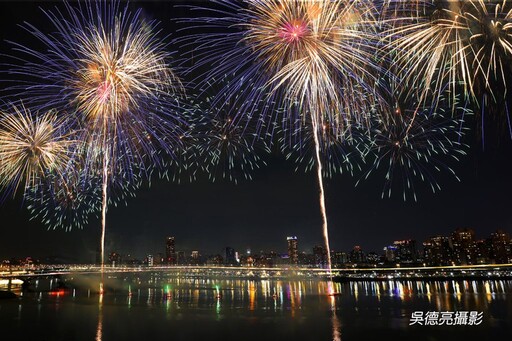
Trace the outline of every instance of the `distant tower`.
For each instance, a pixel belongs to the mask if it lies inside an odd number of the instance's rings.
[[[291,264],[298,264],[298,241],[296,236],[289,236],[291,237],[287,237],[288,249],[288,253],[289,259]]]
[[[175,238],[173,237],[167,237],[166,242],[166,258],[167,264],[171,265],[176,263],[176,255],[175,242]]]

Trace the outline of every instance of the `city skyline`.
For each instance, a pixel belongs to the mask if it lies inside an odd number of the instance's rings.
[[[419,265],[431,262],[433,258],[441,265],[448,265],[453,262],[459,265],[470,264],[483,264],[489,261],[500,263],[506,263],[512,260],[512,240],[508,231],[499,228],[488,235],[482,235],[470,228],[458,228],[447,234],[432,235],[423,240],[411,238],[388,240],[375,250],[362,247],[363,243],[357,243],[348,248],[343,249],[331,246],[333,263],[340,263],[334,259],[345,257],[350,262],[354,262],[352,258],[355,251],[360,255],[355,257],[365,264],[367,259],[374,258],[370,263],[377,263],[378,259],[391,262],[397,252],[402,261],[407,258],[406,263],[415,263]],[[152,249],[146,249],[139,254],[127,249],[106,249],[110,264],[112,264],[112,256],[117,264],[120,259],[130,259],[137,262],[147,261],[151,256],[151,263],[172,265],[183,264],[185,259],[205,259],[220,257],[220,263],[224,261],[231,265],[236,265],[234,258],[239,262],[242,257],[270,255],[288,259],[289,264],[300,264],[301,256],[326,252],[320,242],[310,247],[310,241],[305,241],[308,246],[303,248],[304,241],[295,236],[287,236],[279,247],[271,249],[258,248],[257,245],[244,247],[219,244],[216,249],[202,249],[192,246],[183,247],[178,239],[176,248],[176,236],[167,236],[163,238],[165,245],[160,239],[160,245]],[[5,257],[0,257],[2,261],[30,259],[42,263],[99,263],[99,251],[97,250],[86,260],[82,260],[66,255],[58,255],[34,257],[30,254]],[[496,241],[500,244],[500,261],[495,261],[491,249]],[[474,259],[466,259],[470,253]],[[405,257],[403,251],[408,250]]]

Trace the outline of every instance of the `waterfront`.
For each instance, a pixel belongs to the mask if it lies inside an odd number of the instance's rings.
[[[163,273],[132,273],[112,275],[106,281],[106,291],[104,295],[97,294],[97,275],[78,275],[42,278],[32,281],[28,290],[22,293],[19,285],[12,288],[21,298],[0,300],[0,327],[4,335],[12,335],[21,340],[161,340],[165,339],[182,340],[333,340],[358,340],[390,338],[426,340],[443,340],[504,339],[512,334],[512,280],[391,281],[335,283],[334,288],[338,295],[328,297],[329,282],[317,279],[303,280],[268,280],[185,278],[167,276]],[[413,311],[483,311],[482,323],[477,326],[409,326]]]

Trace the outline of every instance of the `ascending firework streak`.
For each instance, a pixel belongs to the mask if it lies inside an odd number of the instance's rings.
[[[72,157],[58,174],[50,173],[43,182],[36,187],[29,190],[25,195],[32,218],[40,220],[50,229],[62,228],[69,231],[75,228],[82,228],[87,225],[91,216],[98,217],[102,204],[102,169],[87,169],[86,161],[77,148],[84,148],[82,144],[76,141],[69,153]],[[137,179],[137,174],[130,175],[130,182],[126,174],[109,174],[108,199],[108,205],[128,204],[126,199],[135,196],[135,190],[141,186],[143,178]]]
[[[85,163],[83,170],[101,178],[101,266],[103,271],[105,251],[106,214],[110,187],[113,177],[121,177],[128,182],[140,179],[140,175],[149,174],[153,167],[161,165],[162,152],[172,153],[173,146],[180,143],[179,121],[181,84],[168,64],[170,55],[166,50],[166,45],[157,36],[157,23],[140,20],[140,10],[133,14],[128,11],[128,7],[121,8],[117,1],[110,2],[87,2],[75,8],[65,2],[68,16],[63,16],[61,10],[44,12],[56,28],[56,33],[47,35],[30,25],[26,25],[27,30],[47,46],[47,51],[40,52],[15,43],[16,49],[25,54],[25,64],[12,68],[11,72],[27,78],[31,86],[18,88],[30,104],[39,108],[54,107],[74,113],[68,119],[83,128],[81,138],[85,145],[84,149],[77,157],[84,157]]]
[[[4,188],[7,194],[14,194],[23,186],[23,196],[29,191],[34,191],[36,195],[42,184],[49,176],[54,175],[60,176],[70,158],[70,153],[73,142],[71,135],[63,126],[64,120],[58,117],[57,112],[48,112],[42,115],[34,115],[23,106],[19,107],[13,105],[9,108],[10,112],[0,111],[0,188]]]
[[[343,135],[340,136],[332,125],[325,123],[321,130],[321,139],[319,139],[321,160],[324,178],[331,178],[338,174],[347,173],[353,175],[355,171],[361,170],[361,164],[364,160],[364,155],[367,150],[364,143],[368,142],[368,135],[364,132],[352,128]],[[280,134],[279,141],[281,149],[287,159],[292,159],[297,165],[295,171],[302,170],[306,172],[313,170],[316,166],[316,151],[311,119],[309,117],[304,121],[294,123],[289,127],[285,126],[284,132]]]
[[[201,78],[206,79],[219,78],[224,74],[235,72],[232,83],[238,85],[224,90],[233,92],[244,91],[248,99],[246,108],[242,108],[241,113],[254,112],[263,100],[268,104],[258,113],[266,122],[275,119],[276,108],[282,108],[287,121],[294,122],[298,119],[311,121],[315,147],[315,156],[320,192],[319,198],[323,224],[324,241],[328,254],[328,269],[330,274],[331,268],[327,219],[320,153],[323,126],[329,123],[337,136],[342,138],[354,120],[358,121],[362,114],[369,112],[376,98],[374,89],[375,79],[372,74],[375,70],[373,37],[368,30],[370,18],[366,1],[270,0],[266,1],[250,0],[242,2],[225,1],[213,1],[220,6],[214,9],[202,8],[212,13],[212,17],[194,18],[188,21],[208,26],[208,33],[191,36],[197,47],[193,54],[199,60],[194,69],[209,68]],[[367,96],[352,96],[363,91]]]

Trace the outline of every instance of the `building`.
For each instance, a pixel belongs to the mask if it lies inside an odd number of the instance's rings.
[[[147,265],[150,267],[154,266],[154,259],[153,255],[149,254],[147,257]]]
[[[488,264],[493,262],[492,255],[493,255],[492,248],[491,240],[489,239],[483,239],[475,241],[475,252],[476,250],[475,259],[475,263],[478,264]]]
[[[362,250],[361,246],[356,245],[350,253],[349,255],[349,259],[351,263],[358,264],[364,263],[366,262],[366,258],[364,253]]]
[[[491,254],[490,258],[494,259],[492,260],[497,264],[512,263],[512,246],[511,239],[509,234],[501,230],[497,230],[497,231],[491,234],[490,241],[490,246]]]
[[[175,239],[175,238],[171,236],[172,237],[167,237],[166,242],[166,261],[168,265],[172,265],[176,264],[177,259],[176,258]]]
[[[230,247],[226,247],[225,250],[225,256],[224,260],[226,265],[235,265],[237,264],[236,255],[234,248]]]
[[[451,265],[453,261],[453,249],[451,240],[449,237],[441,236],[436,236],[430,238],[423,243],[423,261],[425,265],[432,266],[436,266]]]
[[[288,251],[289,263],[297,265],[298,263],[298,240],[296,236],[289,236],[288,238],[287,236]]]
[[[335,266],[340,266],[348,262],[348,257],[346,253],[345,252],[337,251],[333,251],[331,252],[332,256],[332,264]]]
[[[416,245],[416,240],[406,239],[408,240],[404,240],[394,241],[393,245],[396,249],[395,252],[395,262],[402,264],[409,264],[416,263],[418,256]]]
[[[327,264],[327,253],[323,246],[318,245],[313,247],[313,249],[314,265],[318,267],[325,267]]]
[[[366,256],[366,261],[368,264],[375,265],[381,262],[381,256],[379,255],[375,252],[369,252]]]
[[[457,265],[471,265],[477,263],[477,248],[474,237],[475,237],[475,233],[472,229],[464,228],[459,228],[453,232],[451,237],[453,249],[454,263]]]
[[[395,245],[390,245],[385,247],[384,246],[383,252],[384,250],[384,258],[386,263],[396,263],[397,249]]]

